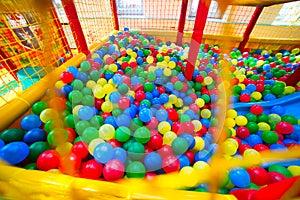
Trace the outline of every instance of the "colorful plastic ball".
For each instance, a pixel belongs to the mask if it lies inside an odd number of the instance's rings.
[[[244,159],[250,163],[252,164],[250,165],[257,165],[261,164],[262,160],[262,158],[259,152],[253,149],[246,149],[243,153],[243,155]]]
[[[143,108],[143,109],[139,111],[139,117],[142,122],[148,122],[152,119],[153,115],[152,111],[151,110],[147,108]]]
[[[79,169],[81,165],[81,160],[77,155],[73,153],[70,153],[60,157],[59,162],[58,168],[62,173],[70,175],[74,175],[77,170],[79,170]]]
[[[195,156],[195,162],[199,161],[203,161],[208,162],[210,159],[211,155],[209,151],[204,149],[205,150],[202,150],[196,153]]]
[[[211,116],[211,111],[208,109],[204,109],[200,111],[202,112],[200,114],[202,118],[210,118]]]
[[[161,156],[158,153],[152,152],[148,154],[147,153],[144,159],[144,164],[145,166],[148,171],[154,171],[158,170],[162,168],[162,160]]]
[[[32,107],[32,112],[37,115],[40,115],[41,112],[47,108],[48,108],[48,104],[46,102],[40,101],[35,103],[34,103]]]
[[[121,161],[122,163],[126,163],[125,162],[127,159],[127,153],[123,148],[119,147],[115,147],[114,149],[114,153],[113,158],[114,159]]]
[[[292,175],[290,171],[285,167],[281,165],[277,164],[275,164],[271,165],[268,169],[269,172],[277,172],[283,175],[287,178],[293,177],[292,176]]]
[[[166,121],[168,118],[168,113],[165,109],[162,109],[158,110],[155,114],[156,119],[161,122],[162,121]]]
[[[64,129],[60,128],[56,128],[54,129],[48,133],[47,138],[48,143],[53,146],[57,146],[67,141],[68,137],[68,132]]]
[[[237,136],[241,138],[247,138],[250,134],[250,132],[248,128],[243,126],[241,126],[237,128],[236,131]]]
[[[292,165],[287,168],[293,176],[299,176],[300,174],[300,166],[294,165]]]
[[[290,123],[286,122],[278,122],[276,125],[276,131],[282,134],[291,134],[294,130],[294,128]]]
[[[3,131],[0,135],[0,139],[2,139],[4,143],[8,144],[9,143],[16,141],[22,141],[24,136],[25,131],[21,129],[17,128],[10,128],[8,129]]]
[[[172,132],[173,131],[169,131],[164,134],[163,135],[163,144],[171,145],[175,138],[177,138],[177,137],[176,133]]]
[[[182,137],[178,137],[174,139],[172,143],[172,148],[175,154],[180,155],[185,153],[189,147],[189,143],[183,138]]]
[[[255,134],[251,134],[247,139],[248,144],[252,147],[253,147],[258,144],[262,144],[263,141],[262,141],[261,137]]]
[[[163,139],[161,135],[157,133],[154,133],[153,135],[152,133],[150,139],[147,144],[151,149],[156,150],[161,148],[163,143]]]
[[[250,102],[251,97],[250,96],[249,94],[241,94],[239,98],[241,102]]]
[[[54,109],[50,108],[47,108],[43,110],[40,114],[40,120],[44,123],[46,123],[48,120],[55,119],[59,118],[59,116],[58,112]]]
[[[118,104],[119,108],[122,108],[120,109],[124,110],[130,106],[130,99],[126,97],[122,97],[118,100]]]
[[[171,126],[170,123],[166,122],[167,121],[163,121],[159,123],[157,129],[159,133],[164,134],[170,131],[171,130]]]
[[[248,122],[247,118],[244,116],[237,116],[235,119],[237,125],[240,126],[245,126]]]
[[[268,144],[273,144],[277,143],[279,138],[277,134],[275,132],[271,131],[263,131],[262,135],[261,136],[263,141]]]
[[[141,127],[137,129],[134,133],[134,137],[137,142],[144,144],[146,143],[150,140],[151,134],[149,129],[145,127]]]
[[[139,142],[134,142],[129,146],[128,151],[128,155],[131,160],[140,160],[144,155],[145,149],[143,145]]]
[[[271,181],[270,182],[270,183],[274,183],[283,181],[287,178],[285,176],[278,172],[270,172],[268,173]]]
[[[169,109],[166,109],[168,113],[168,118],[173,121],[178,121],[179,117],[178,114],[175,109],[171,108],[167,108]]]
[[[81,175],[83,178],[94,179],[98,179],[102,174],[103,168],[102,164],[93,159],[88,161],[84,163],[83,164],[81,168]]]
[[[60,76],[60,77],[63,82],[67,84],[72,82],[74,79],[74,75],[70,72],[67,71],[63,72]]]
[[[82,159],[88,156],[88,144],[82,141],[75,143],[72,147],[71,151],[73,151],[71,152],[75,154],[81,159]]]
[[[115,128],[110,124],[105,124],[101,126],[99,130],[99,137],[104,140],[107,141],[113,138],[114,138],[115,134]]]
[[[47,171],[51,169],[55,169],[58,168],[59,162],[59,153],[57,151],[53,150],[48,150],[41,153],[37,159],[37,169],[44,171]]]
[[[261,105],[255,104],[250,107],[250,112],[256,115],[258,115],[262,114],[263,110],[263,107]]]
[[[40,117],[34,114],[32,114],[25,116],[21,121],[20,126],[21,124],[21,127],[25,130],[30,130],[34,128],[39,128],[42,124],[42,120],[41,122]]]
[[[79,119],[89,121],[95,114],[95,112],[93,108],[88,106],[82,106],[78,111],[78,115]]]
[[[231,155],[229,156],[236,154],[238,147],[238,145],[233,142],[227,141],[227,140],[223,143],[222,144],[222,148],[225,155]]]
[[[40,142],[36,142],[30,145],[29,148],[30,151],[28,155],[28,159],[31,161],[35,162],[40,154],[47,150],[50,150],[50,146],[46,142],[38,141]]]
[[[114,159],[109,161],[104,165],[103,170],[103,175],[105,179],[105,180],[110,181],[115,181],[122,178],[124,175],[125,168],[122,162],[118,160]]]
[[[188,157],[184,155],[177,155],[177,157],[180,163],[180,169],[181,169],[186,166],[190,166],[190,162]]]
[[[124,126],[121,126],[117,128],[115,134],[116,141],[117,139],[120,142],[124,142],[128,141],[131,136],[131,132],[129,128]]]
[[[264,168],[256,166],[252,166],[248,168],[247,167],[247,171],[250,177],[251,182],[259,186],[263,186],[269,184],[271,180],[268,173]]]
[[[196,142],[195,141],[194,135],[193,137],[192,135],[187,133],[184,133],[179,136],[180,137],[184,139],[188,142],[188,149],[193,149],[195,145]],[[174,139],[173,143],[175,141]],[[175,150],[174,152],[176,153]]]
[[[29,130],[24,136],[23,140],[28,144],[31,144],[38,141],[44,141],[46,138],[46,134],[44,130],[39,128],[36,128]]]
[[[104,164],[111,160],[112,160],[114,153],[113,147],[108,143],[104,142],[99,144],[95,147],[93,154],[94,157],[97,162]]]
[[[285,108],[279,105],[275,105],[277,106],[273,106],[270,111],[271,113],[278,114],[280,116],[284,115],[285,113]]]
[[[230,170],[229,175],[230,180],[235,186],[243,188],[248,187],[250,184],[250,177],[248,173],[245,169],[241,168],[237,168]]]
[[[111,102],[107,101],[106,101],[102,103],[101,108],[103,112],[108,113],[112,112],[113,108],[113,106]]]
[[[193,148],[193,150],[197,151],[201,151],[205,146],[205,142],[201,137],[197,136],[194,137],[195,143],[195,144]]]
[[[132,162],[127,166],[126,170],[126,174],[128,178],[144,178],[146,173],[146,169],[144,165],[142,165],[144,164],[138,161],[134,161]]]
[[[178,172],[180,168],[180,163],[179,159],[175,156],[174,155],[170,155],[168,156],[163,158],[162,163],[162,167],[165,173],[167,173]]]
[[[0,159],[1,159],[10,164],[17,164],[23,161],[28,155],[30,151],[28,146],[26,143],[22,142],[12,142],[8,144],[7,144],[3,147],[0,150]]]
[[[271,128],[269,124],[265,122],[260,122],[256,125],[258,125],[260,131],[267,131],[271,130]]]

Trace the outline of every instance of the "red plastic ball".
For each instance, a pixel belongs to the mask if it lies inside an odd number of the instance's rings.
[[[172,126],[171,130],[176,133],[178,133],[181,128],[181,123],[179,122],[174,122],[172,125]]]
[[[164,86],[158,86],[157,89],[158,90],[160,94],[162,94],[166,92],[166,90]]]
[[[256,144],[254,147],[255,150],[260,152],[263,151],[269,150],[269,149],[266,145],[262,144]]]
[[[289,123],[287,122],[278,122],[276,125],[276,130],[278,133],[285,134],[290,134],[294,131],[294,127]]]
[[[194,128],[195,130],[194,124],[191,122],[185,122],[183,125],[184,132],[187,133],[194,133]]]
[[[259,92],[263,92],[264,90],[264,84],[259,83],[257,84],[256,85],[256,91]]]
[[[204,77],[200,75],[197,75],[195,79],[196,82],[202,83],[204,81]]]
[[[262,114],[263,112],[263,107],[261,105],[255,104],[250,107],[250,112],[256,115]]]
[[[65,83],[67,84],[72,82],[74,79],[74,75],[70,72],[64,71],[66,72],[63,72],[60,76],[61,80]]]
[[[168,156],[164,158],[163,157],[162,166],[163,170],[167,173],[177,172],[180,168],[180,162],[176,156],[172,155]]]
[[[39,155],[39,156],[37,160],[37,169],[44,171],[47,171],[51,169],[55,169],[58,168],[59,162],[59,153],[57,151],[53,150],[48,150]]]
[[[240,97],[240,101],[243,102],[249,102],[251,98],[250,95],[246,94],[241,94]]]
[[[158,124],[158,120],[154,117],[152,117],[150,121],[146,123],[146,127],[151,130],[156,129]]]
[[[60,158],[59,166],[58,166],[60,171],[65,174],[72,175],[80,168],[81,164],[81,159],[74,153],[70,153],[66,155],[61,157]]]
[[[271,180],[271,183],[280,182],[288,178],[285,177],[285,176],[278,172],[269,172],[269,176]]]
[[[111,139],[107,142],[112,145],[113,148],[120,147],[122,146],[122,143],[115,139]]]
[[[130,106],[130,99],[126,97],[121,97],[118,102],[118,105],[120,109],[124,110]]]
[[[163,145],[160,149],[157,150],[159,151],[157,151],[159,155],[163,158],[168,156],[173,155],[173,150],[171,146],[167,145]]]
[[[169,109],[165,109],[167,110],[169,119],[173,121],[178,121],[179,117],[178,114],[174,108],[167,108]]]
[[[103,168],[102,164],[97,162],[97,161],[93,159],[83,163],[83,164],[81,168],[81,176],[84,178],[94,179],[98,179],[101,176]]]
[[[241,145],[240,145],[238,149],[240,154],[243,155],[244,151],[248,149],[252,149],[253,148],[249,145],[247,144],[243,144]]]
[[[101,116],[104,120],[108,117],[113,115],[110,113],[102,113]]]
[[[72,150],[71,151],[75,154],[81,159],[85,158],[85,156],[86,158],[89,152],[88,151],[88,144],[84,143],[86,142],[80,141],[76,143],[72,146]]]
[[[124,175],[124,170],[125,172],[124,166],[122,162],[118,160],[109,160],[104,166],[103,170],[103,174],[104,178],[108,181],[115,181],[122,178]]]
[[[139,90],[135,93],[135,97],[136,101],[140,101],[139,102],[145,99],[146,97],[146,95],[144,91],[140,90]]]
[[[76,133],[74,129],[72,128],[65,128],[65,129],[68,133],[68,138],[67,142],[69,142],[73,143],[73,141],[74,141],[76,137]]]
[[[248,128],[241,126],[242,127],[238,127],[236,130],[237,137],[238,135],[239,137],[245,139],[243,138],[247,138],[250,134],[250,132]]]
[[[150,139],[147,144],[151,149],[156,150],[161,148],[163,144],[163,139],[161,135],[157,133],[155,133],[151,135]]]
[[[270,177],[268,173],[264,168],[255,166],[254,166],[247,168],[247,171],[250,176],[251,183],[252,182],[256,184],[256,185],[261,186],[269,184],[271,181]]]
[[[187,151],[183,154],[188,157],[187,158],[189,159],[191,165],[194,164],[194,160],[195,156],[194,152],[190,150]]]
[[[103,99],[99,99],[95,98],[95,103],[94,101],[95,107],[98,109],[96,110],[101,110],[101,106],[104,102],[104,100]]]

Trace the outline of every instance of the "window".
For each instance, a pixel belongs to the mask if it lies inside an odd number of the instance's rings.
[[[212,19],[221,20],[222,20],[223,16],[224,15],[221,15],[220,9],[218,7],[218,3],[216,1],[212,0],[211,3],[208,14],[208,20]],[[189,14],[188,19],[190,19],[194,20],[196,16],[198,6],[199,2],[199,0],[192,0],[192,4],[191,5]]]
[[[143,15],[144,13],[144,7],[143,0],[118,0],[116,1],[117,7],[118,15]]]
[[[292,2],[283,4],[283,5],[276,17],[272,24],[273,25],[293,25],[300,26],[300,11],[299,6],[300,8],[300,3],[299,1],[297,2]]]

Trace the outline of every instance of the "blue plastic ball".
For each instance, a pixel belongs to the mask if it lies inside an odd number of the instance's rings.
[[[182,134],[178,137],[184,138],[188,143],[188,148],[191,149],[195,146],[195,139],[194,138],[191,134],[185,133]]]
[[[30,130],[26,133],[25,134],[23,138],[24,142],[25,142],[30,145],[31,144],[38,141],[44,141],[46,138],[46,133],[43,129],[37,128],[35,128]]]
[[[34,114],[32,114],[25,116],[21,121],[20,126],[21,124],[21,127],[25,130],[30,130],[34,128],[39,128],[42,124],[42,120],[41,122],[40,117]]]
[[[157,97],[161,96],[160,95],[159,91],[157,89],[153,89],[152,92],[151,92],[154,98]]]
[[[250,184],[250,177],[248,173],[245,169],[241,168],[235,168],[231,170],[230,169],[229,176],[230,180],[233,184],[237,186],[237,187],[244,188],[248,187]]]
[[[118,127],[119,125],[119,127],[122,126],[129,127],[130,125],[131,117],[130,119],[129,115],[123,114],[120,115],[115,118],[115,121]]]
[[[84,83],[85,83],[89,80],[88,75],[84,73],[79,71],[76,76],[76,79],[78,79],[82,81]]]
[[[68,72],[72,73],[74,77],[76,77],[78,72],[79,71],[77,67],[73,66],[69,66],[66,70]]]
[[[26,143],[22,142],[13,142],[6,145],[0,149],[0,159],[1,159],[8,163],[13,165],[21,162],[26,159],[26,158],[29,154],[30,151],[28,146]]]
[[[162,160],[161,156],[158,153],[152,152],[148,154],[147,154],[144,159],[144,164],[147,170],[150,171],[154,171],[162,168]]]
[[[251,134],[247,139],[248,144],[252,147],[253,147],[257,144],[262,144],[263,142],[260,136],[259,136],[255,134]]]
[[[121,98],[121,94],[119,92],[115,91],[115,92],[110,93],[109,98],[110,102],[114,104],[117,104],[120,98]]]
[[[96,161],[101,163],[104,164],[113,159],[114,154],[114,150],[112,146],[108,143],[104,142],[97,145],[94,150],[94,157]]]
[[[156,118],[159,122],[163,121],[166,121],[168,118],[168,112],[164,109],[160,109],[156,112],[155,116]]]
[[[1,138],[0,140],[0,149],[5,146],[5,144],[3,140]]]
[[[192,97],[188,96],[186,96],[183,98],[183,102],[185,106],[186,104],[188,106],[192,104],[193,102],[193,101]]]
[[[200,161],[208,162],[210,160],[211,154],[208,150],[203,150],[201,151],[200,151],[195,154],[195,159],[194,157],[195,162]],[[209,148],[209,143],[208,146],[207,148]]]
[[[123,79],[122,75],[118,74],[114,74],[112,78],[113,83],[118,85],[122,83],[124,78]]]
[[[113,159],[115,159],[119,160],[123,163],[125,163],[125,162],[127,158],[127,153],[123,148],[117,147],[115,148],[114,149]]]
[[[187,156],[183,155],[178,155],[177,157],[180,163],[180,169],[181,169],[186,166],[190,166],[190,162]]]
[[[140,110],[139,113],[139,117],[142,122],[148,122],[152,119],[153,115],[150,109],[148,108],[144,108]]]
[[[169,96],[166,94],[164,93],[159,96],[159,97],[161,101],[162,104],[164,104],[168,102],[169,100]]]
[[[111,116],[108,117],[104,120],[104,124],[109,124],[113,126],[115,128],[119,127],[118,126],[115,120],[115,117]]]
[[[78,111],[78,115],[79,119],[88,121],[89,120],[95,115],[95,112],[93,108],[88,106],[82,106]]]

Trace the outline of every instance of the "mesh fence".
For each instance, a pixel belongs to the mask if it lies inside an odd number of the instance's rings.
[[[25,1],[21,4],[16,0],[14,1],[1,1],[0,4],[1,9],[0,14],[0,42],[1,46],[0,53],[0,106],[19,96],[25,90],[38,81],[55,67],[66,61],[72,54],[66,38],[63,32],[63,29],[52,6],[50,5],[41,5],[41,9],[37,9]]]
[[[95,43],[101,41],[99,40],[105,36],[108,36],[110,32],[112,32],[114,28],[113,24],[111,8],[109,0],[74,0],[74,2],[84,35],[88,46],[90,46]]]

